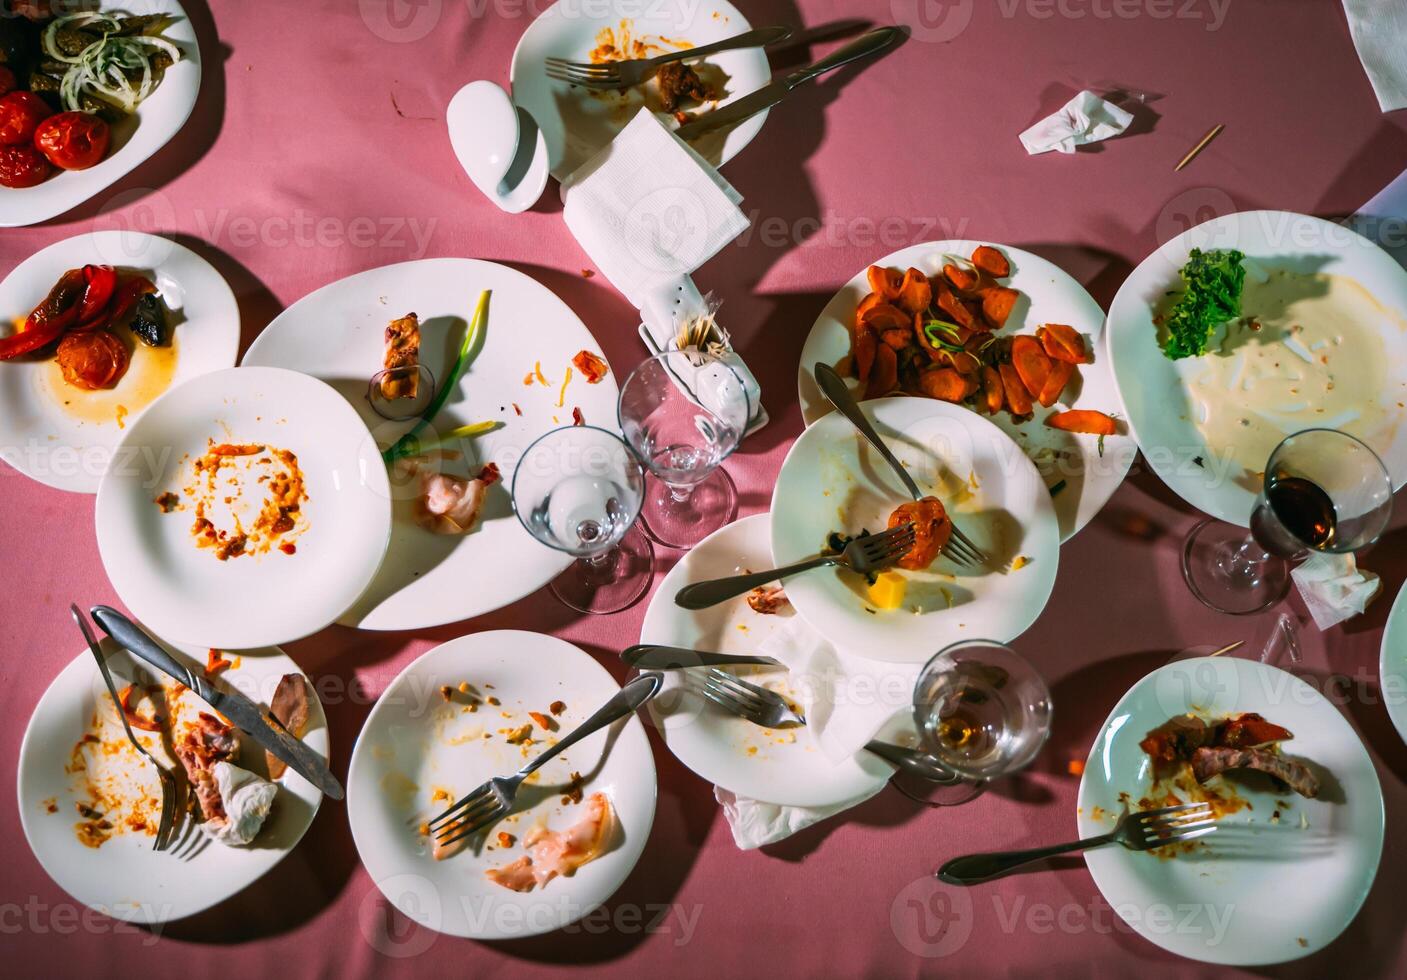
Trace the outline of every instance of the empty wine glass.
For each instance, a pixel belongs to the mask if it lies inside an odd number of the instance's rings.
[[[742,378],[722,359],[707,353],[674,350],[658,354],[641,363],[622,384],[619,400],[619,422],[626,441],[655,477],[643,507],[643,522],[657,541],[674,548],[688,548],[736,516],[737,490],[719,464],[736,449],[745,432],[750,414],[749,400]]]
[[[568,426],[547,432],[529,447],[515,469],[511,494],[514,510],[524,527],[539,541],[579,559],[549,584],[552,592],[566,605],[583,612],[598,614],[619,611],[636,601],[649,586],[654,568],[653,549],[648,538],[635,525],[644,493],[644,471],[619,437],[595,426]]]
[[[1392,478],[1374,450],[1349,434],[1333,429],[1309,429],[1287,437],[1276,447],[1267,463],[1263,485],[1250,517],[1250,531],[1210,518],[1193,527],[1184,544],[1183,575],[1193,594],[1208,607],[1227,614],[1250,614],[1269,608],[1283,599],[1289,589],[1291,562],[1313,552],[1342,554],[1355,551],[1378,540],[1391,515]]]

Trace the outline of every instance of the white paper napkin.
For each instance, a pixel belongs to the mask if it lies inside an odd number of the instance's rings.
[[[798,616],[793,616],[786,627],[776,631],[758,648],[761,655],[773,657],[789,667],[791,688],[796,691],[811,733],[826,758],[836,765],[851,758],[898,714],[910,710],[912,693],[921,665],[884,664],[843,654]],[[883,788],[883,784],[870,793],[840,805],[825,807],[786,807],[738,796],[719,786],[714,789],[739,849],[751,849],[777,842],[805,828],[863,802]]]
[[[1075,152],[1076,146],[1106,139],[1124,132],[1132,121],[1132,114],[1099,97],[1088,89],[1080,92],[1055,113],[1039,121],[1019,135],[1020,141],[1031,155],[1052,151],[1069,154]]]
[[[1316,625],[1322,631],[1363,612],[1380,590],[1381,584],[1377,575],[1359,570],[1353,555],[1315,554],[1291,571],[1291,575]]]
[[[1343,0],[1347,21],[1358,55],[1378,99],[1382,111],[1386,112],[1407,107],[1407,5],[1400,0]]]

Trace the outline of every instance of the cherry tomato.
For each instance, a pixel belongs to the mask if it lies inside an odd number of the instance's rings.
[[[0,65],[0,97],[16,89],[18,84],[17,79],[13,71],[4,65]]]
[[[54,113],[42,97],[32,92],[20,90],[10,92],[0,98],[0,145],[17,145],[30,143],[40,123]]]
[[[129,354],[124,343],[108,330],[96,330],[85,333],[70,333],[63,338],[57,349],[57,360],[66,381],[77,387],[92,390],[113,386],[125,372],[129,362]]]
[[[31,187],[43,182],[51,173],[53,168],[42,154],[31,145],[0,146],[0,185],[15,188]]]
[[[54,165],[66,170],[80,170],[89,168],[101,161],[109,146],[110,132],[107,123],[97,116],[87,112],[69,111],[51,116],[40,123],[34,134],[34,143]]]

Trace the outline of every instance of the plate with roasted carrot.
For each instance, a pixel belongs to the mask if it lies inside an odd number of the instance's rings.
[[[962,406],[933,398],[891,397],[862,402],[860,407],[885,444],[914,481],[923,499],[915,501],[892,469],[845,417],[833,412],[806,429],[791,448],[779,472],[772,500],[772,556],[777,568],[826,552],[841,552],[851,540],[906,522],[915,525],[915,543],[893,566],[868,576],[838,567],[819,568],[785,579],[786,592],[797,612],[845,652],[883,661],[919,663],[950,642],[978,638],[1007,642],[1019,636],[1040,614],[1051,594],[1059,558],[1060,534],[1052,498],[1035,466],[1010,437],[990,421]],[[964,564],[944,546],[958,529],[986,556],[984,563]]]
[[[868,399],[902,395],[948,402],[986,416],[1011,437],[1034,462],[1055,503],[1062,540],[1071,537],[1095,515],[1122,481],[1137,451],[1118,416],[1118,394],[1102,349],[1103,312],[1081,285],[1050,261],[1017,248],[974,241],[949,240],[915,245],[882,258],[848,282],[822,311],[803,347],[798,382],[803,416],[810,425],[832,410],[811,374],[815,362],[833,364],[859,398]]]

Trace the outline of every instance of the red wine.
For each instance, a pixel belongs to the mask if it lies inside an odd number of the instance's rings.
[[[1278,522],[1298,540],[1316,549],[1323,549],[1333,540],[1336,528],[1336,514],[1334,504],[1329,495],[1315,483],[1298,477],[1269,480],[1265,490],[1266,498]]]

